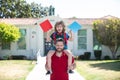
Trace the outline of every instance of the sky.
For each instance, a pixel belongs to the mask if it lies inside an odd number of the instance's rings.
[[[45,6],[49,7],[51,4],[54,8],[55,6],[55,16],[58,16],[62,18],[69,18],[73,17],[80,18],[98,18],[109,15],[114,16],[120,18],[120,0],[26,0],[28,4],[29,3],[34,2],[40,4],[44,7],[47,7]]]

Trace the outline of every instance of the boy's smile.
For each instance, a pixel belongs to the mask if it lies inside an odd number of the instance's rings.
[[[58,30],[56,31],[60,33],[64,30],[63,29],[62,25],[59,25],[55,28]]]

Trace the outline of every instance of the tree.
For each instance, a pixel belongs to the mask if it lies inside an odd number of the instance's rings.
[[[98,41],[102,44],[108,46],[108,47],[110,50],[112,54],[113,59],[115,59],[116,55],[116,53],[118,49],[120,46],[120,19],[116,18],[110,18],[112,19],[108,19],[98,20],[94,21],[93,24],[94,29],[93,30],[95,33]]]
[[[30,5],[25,2],[27,1],[23,0],[0,0],[0,18],[27,18],[33,16],[31,14]]]
[[[41,4],[34,3],[34,2],[30,4],[26,3],[26,1],[24,0],[0,0],[0,18],[29,18],[33,17],[34,18],[38,18],[51,15],[54,15],[54,8],[51,4],[50,7],[42,7]]]
[[[38,18],[47,16],[51,16],[54,15],[54,8],[51,4],[49,7],[42,7],[41,4],[39,4],[32,2],[30,6],[32,14],[32,17]]]
[[[20,35],[19,28],[18,28],[13,25],[8,24],[4,23],[0,23],[0,47],[2,43],[5,42],[10,42],[17,41],[20,37]]]
[[[16,17],[19,18],[28,18],[32,17],[30,6],[30,5],[25,2],[27,1],[21,0],[15,0],[16,2],[15,8],[16,12]]]
[[[42,17],[41,14],[43,13],[39,12],[43,9],[42,8],[41,4],[37,4],[33,2],[32,2],[30,6],[31,11],[32,13],[32,17],[37,18]]]

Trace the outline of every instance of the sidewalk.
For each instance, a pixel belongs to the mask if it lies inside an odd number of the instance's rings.
[[[46,75],[45,65],[46,59],[45,57],[39,57],[36,65],[34,68],[29,74],[26,79],[27,80],[50,80],[50,75]],[[79,76],[79,72],[78,74],[75,70],[73,74],[69,74],[69,80],[85,80],[80,74]]]

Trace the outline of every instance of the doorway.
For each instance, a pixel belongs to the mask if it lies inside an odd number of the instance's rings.
[[[44,56],[46,56],[53,45],[53,44],[52,40],[51,42],[47,42],[46,39],[46,38],[44,38],[44,53],[45,51]]]

